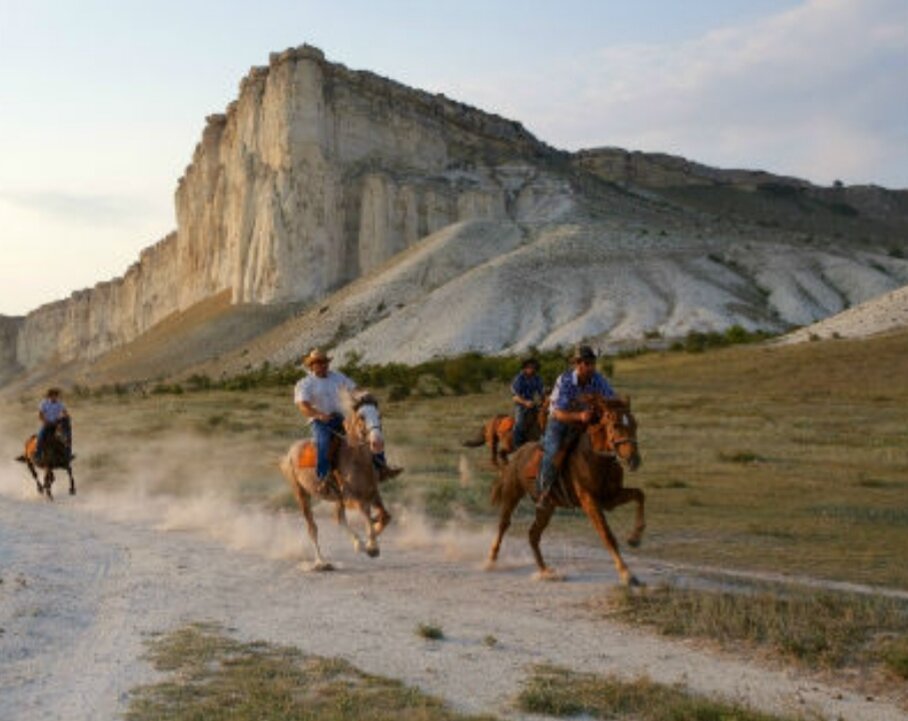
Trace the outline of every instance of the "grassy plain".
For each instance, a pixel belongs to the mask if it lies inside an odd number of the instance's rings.
[[[904,551],[908,546],[908,333],[860,341],[830,340],[793,346],[745,345],[697,353],[670,352],[615,359],[612,381],[620,392],[631,394],[645,464],[625,481],[647,491],[648,528],[640,554],[679,563],[773,572],[908,588]],[[78,482],[112,488],[138,480],[156,491],[190,493],[215,487],[246,502],[273,508],[293,505],[275,464],[278,457],[304,429],[287,389],[217,390],[143,396],[131,393],[66,398],[75,418]],[[401,401],[382,403],[390,459],[406,466],[406,473],[383,489],[388,501],[421,508],[438,521],[453,517],[492,529],[497,514],[487,501],[492,474],[486,449],[462,449],[461,441],[477,433],[486,417],[509,410],[507,384],[490,382],[481,394],[413,396]],[[577,513],[559,512],[550,531],[599,544],[585,519]],[[35,401],[29,397],[13,407],[13,436],[32,433]],[[633,510],[624,507],[610,515],[619,536],[631,528]],[[525,503],[509,542],[519,543],[531,512]]]

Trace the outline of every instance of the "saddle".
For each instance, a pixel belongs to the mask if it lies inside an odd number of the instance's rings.
[[[316,468],[317,464],[317,451],[315,442],[311,440],[307,440],[301,445],[297,459],[297,464],[299,468]],[[329,466],[331,473],[337,468],[337,460],[341,442],[341,438],[337,437],[332,437],[329,447],[328,454]]]
[[[556,481],[553,485],[550,492],[554,499],[568,505],[576,505],[576,500],[570,486],[564,482],[562,471],[566,458],[577,446],[582,434],[579,433],[568,438],[555,455],[554,465],[557,472]],[[528,462],[523,468],[522,475],[525,480],[532,482],[532,486],[535,490],[544,453],[541,445],[537,444]],[[530,495],[535,499],[538,491]]]

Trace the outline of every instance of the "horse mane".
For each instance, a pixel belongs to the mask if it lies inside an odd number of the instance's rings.
[[[379,407],[378,399],[369,391],[365,390],[354,391],[352,396],[353,404],[352,408],[354,412],[358,411],[362,406],[371,405],[377,408]]]

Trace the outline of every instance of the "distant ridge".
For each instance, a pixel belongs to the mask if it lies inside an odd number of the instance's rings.
[[[306,45],[270,55],[268,67],[253,68],[240,83],[239,97],[221,114],[211,115],[175,195],[178,229],[144,251],[124,276],[35,310],[23,318],[0,318],[0,385],[51,377],[74,383],[170,377],[200,369],[215,375],[288,360],[316,343],[376,361],[412,362],[465,351],[514,352],[590,340],[605,348],[633,347],[645,338],[674,338],[693,330],[720,330],[733,324],[779,332],[819,320],[908,284],[908,192],[864,186],[824,188],[759,171],[714,169],[680,157],[605,147],[567,154],[532,136],[520,123],[362,71],[328,62],[320,50]]]

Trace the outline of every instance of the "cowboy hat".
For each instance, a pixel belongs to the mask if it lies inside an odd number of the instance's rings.
[[[320,361],[328,363],[333,359],[319,349],[314,347],[303,359],[303,363],[307,368],[311,367],[313,363]]]
[[[585,361],[595,363],[597,359],[596,354],[590,346],[581,344],[577,346],[571,358],[572,362]]]

